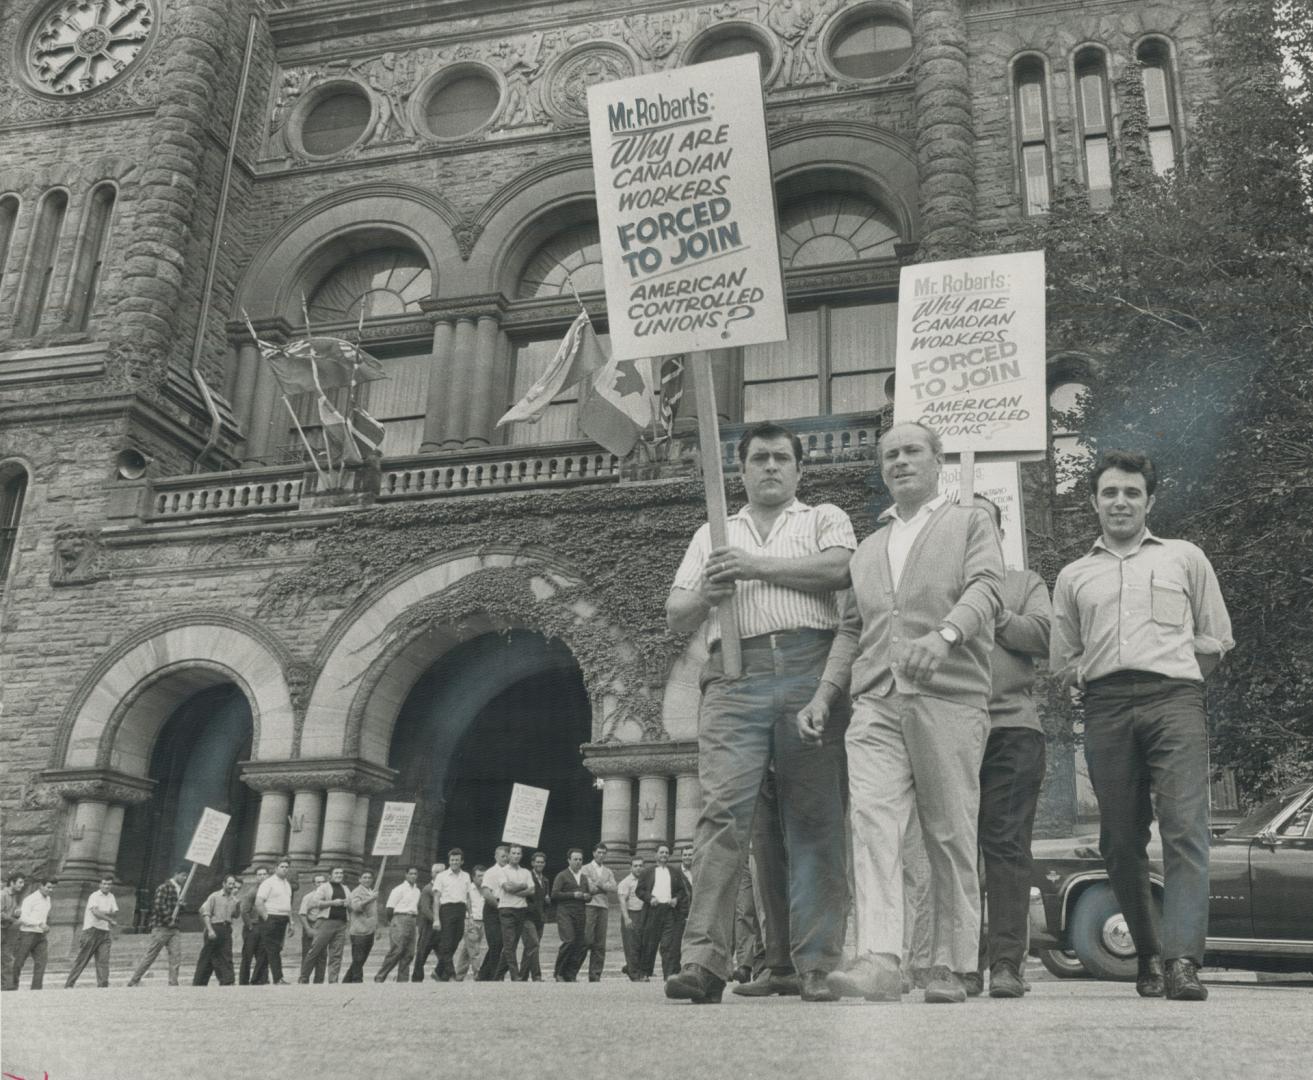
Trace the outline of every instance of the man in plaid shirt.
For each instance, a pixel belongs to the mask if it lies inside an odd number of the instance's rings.
[[[136,987],[145,973],[152,965],[161,951],[168,949],[169,972],[168,981],[170,986],[178,986],[181,957],[181,944],[178,920],[180,890],[187,877],[187,869],[180,868],[156,889],[150,916],[151,939],[147,951],[128,982],[129,987]]]

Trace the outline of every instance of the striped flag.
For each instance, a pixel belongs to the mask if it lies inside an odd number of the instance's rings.
[[[349,422],[352,436],[360,452],[366,456],[379,453],[385,434],[384,426],[362,408],[356,407],[351,410]]]
[[[660,386],[659,411],[662,429],[661,440],[668,440],[672,437],[673,427],[684,391],[683,384],[686,357],[682,354],[676,354],[665,357],[660,366],[659,378]]]

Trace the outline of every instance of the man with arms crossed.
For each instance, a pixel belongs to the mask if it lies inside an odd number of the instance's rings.
[[[896,503],[881,518],[888,523],[864,541],[851,561],[852,595],[861,618],[861,633],[851,673],[852,715],[847,734],[859,954],[849,970],[830,974],[829,985],[836,994],[899,1001],[901,991],[900,958],[904,945],[903,846],[910,813],[918,812],[930,868],[933,897],[933,966],[925,992],[926,1002],[963,1002],[967,996],[962,974],[977,969],[980,920],[977,855],[979,774],[989,727],[990,660],[1003,573],[1002,555],[994,524],[983,509],[953,504],[937,492],[943,457],[939,436],[921,423],[900,423],[887,430],[878,444],[882,476]],[[801,736],[816,740],[829,730],[825,715],[834,688],[823,682],[816,702],[798,716]]]
[[[604,968],[610,899],[610,895],[617,893],[617,883],[613,872],[604,863],[608,848],[603,842],[595,844],[593,861],[583,867],[583,873],[588,882],[591,895],[585,905],[585,922],[584,945],[589,955],[588,978],[590,982],[599,982]]]
[[[708,524],[697,531],[677,572],[667,604],[667,620],[672,632],[691,632],[706,624],[711,653],[703,672],[699,733],[699,777],[704,801],[694,838],[696,884],[682,944],[683,969],[666,982],[666,996],[701,1003],[719,1003],[732,963],[733,923],[741,866],[748,853],[750,829],[761,781],[773,758],[785,833],[789,840],[790,941],[804,1001],[833,1000],[824,976],[838,965],[842,953],[848,893],[842,796],[844,714],[835,716],[822,741],[813,747],[801,743],[795,719],[817,691],[818,679],[832,679],[827,661],[840,621],[835,591],[848,585],[848,561],[857,543],[848,515],[830,503],[811,507],[796,499],[803,449],[796,436],[776,424],[760,424],[745,432],[738,450],[747,504],[728,521],[727,547],[712,550]],[[717,604],[732,597],[741,635],[743,670],[740,679],[724,677]]]
[[[1230,622],[1215,574],[1203,551],[1187,541],[1157,538],[1146,527],[1157,479],[1152,462],[1144,455],[1112,450],[1104,454],[1090,475],[1091,500],[1103,532],[1084,556],[1062,569],[1055,586],[1051,668],[1067,685],[1084,688],[1086,760],[1101,814],[1100,850],[1140,959],[1136,990],[1143,996],[1202,1002],[1208,994],[1196,974],[1203,957],[1208,915],[1209,775],[1203,682],[1233,644]],[[1146,848],[1156,806],[1163,846],[1164,894],[1161,928],[1151,890]]]

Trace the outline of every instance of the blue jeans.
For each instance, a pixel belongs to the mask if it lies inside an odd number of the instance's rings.
[[[746,639],[743,643],[743,674],[737,679],[725,678],[719,650],[714,650],[703,672],[699,738],[699,777],[704,800],[694,839],[694,878],[697,884],[683,937],[683,962],[698,964],[722,978],[730,973],[735,910],[741,867],[747,858],[754,813],[767,765],[774,759],[780,819],[788,858],[789,898],[789,936],[794,967],[800,972],[834,970],[841,961],[848,901],[844,815],[844,738],[848,717],[846,704],[835,704],[821,747],[802,744],[797,732],[796,715],[811,699],[819,683],[832,638],[828,632],[800,630]]]
[[[1209,781],[1206,727],[1202,684],[1124,672],[1088,686],[1086,693],[1086,757],[1101,816],[1100,848],[1114,890],[1139,954],[1202,962],[1208,923]],[[1164,898],[1161,925],[1151,890],[1147,846],[1156,803],[1163,848]]]

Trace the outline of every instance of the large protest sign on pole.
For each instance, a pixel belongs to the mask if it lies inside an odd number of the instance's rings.
[[[751,54],[590,86],[588,107],[611,350],[617,359],[633,359],[783,340],[787,337],[786,313],[758,57]]]
[[[689,352],[698,401],[699,439],[713,548],[727,546],[718,425],[707,350],[787,340],[787,317],[758,56],[751,54],[595,85],[588,89],[588,107],[611,350],[617,359],[637,359]],[[731,597],[718,605],[724,672],[734,678],[740,669],[737,622]]]
[[[184,859],[192,864],[175,904],[174,915],[175,920],[194,876],[197,864],[210,867],[227,827],[231,819],[230,815],[206,806],[195,829]]]
[[[547,803],[550,794],[550,790],[514,783],[502,837],[503,842],[530,848],[538,846]]]
[[[402,854],[411,824],[416,804],[404,802],[385,802],[371,854],[381,858],[377,881],[377,888],[381,889],[387,856]]]

